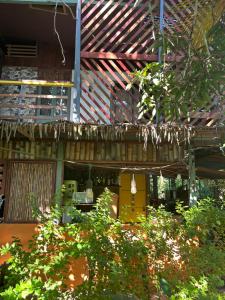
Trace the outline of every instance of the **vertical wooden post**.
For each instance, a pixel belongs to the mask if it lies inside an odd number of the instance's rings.
[[[57,153],[57,158],[56,175],[56,181],[55,188],[56,198],[57,202],[61,202],[61,189],[63,182],[63,171],[64,163],[63,165],[64,155],[64,146],[63,142],[59,142],[58,144]]]
[[[193,150],[189,150],[189,206],[192,206],[196,204],[197,200],[197,192],[196,177],[195,162],[195,158]]]
[[[75,103],[76,118],[74,121],[78,123],[80,122],[80,107],[81,87],[80,61],[81,43],[81,0],[77,0],[76,13],[76,24],[75,43],[75,62],[74,71],[75,69],[74,76],[74,80],[76,91]]]

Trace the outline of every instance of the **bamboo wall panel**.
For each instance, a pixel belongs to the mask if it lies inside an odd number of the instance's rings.
[[[37,159],[41,160],[46,159],[50,160],[51,159],[56,159],[57,147],[57,143],[53,142],[41,141],[27,141],[23,140],[17,141],[11,141],[7,142],[6,140],[0,140],[0,159]]]
[[[173,145],[169,144],[165,144],[159,147],[158,148],[151,144],[147,144],[147,149],[145,150],[142,143],[125,143],[113,142],[115,143],[107,142],[87,142],[82,141],[78,142],[67,142],[65,152],[65,160],[70,161],[101,161],[105,162],[109,161],[128,162],[140,162],[138,163],[151,162],[157,163],[166,162],[173,162],[182,161],[184,157],[184,148],[175,144]]]
[[[65,160],[70,161],[116,161],[127,162],[125,161],[134,162],[160,162],[179,161],[183,159],[184,154],[184,150],[183,146],[175,144],[170,144],[166,143],[159,146],[158,147],[150,143],[147,144],[147,148],[145,151],[143,143],[133,142],[114,142],[106,141],[108,142],[80,141],[75,142],[65,142],[65,151],[64,156]],[[21,160],[55,160],[57,157],[57,142],[26,141],[22,140],[18,141],[11,141],[7,142],[2,140],[0,143],[0,160],[16,159]]]
[[[5,218],[6,222],[31,222],[36,221],[32,215],[32,203],[31,199],[34,199],[38,209],[42,212],[44,212],[49,209],[51,202],[53,194],[53,189],[55,177],[55,164],[50,162],[41,163],[35,162],[36,163],[26,162],[10,162],[10,184],[9,191],[7,197],[7,206]]]

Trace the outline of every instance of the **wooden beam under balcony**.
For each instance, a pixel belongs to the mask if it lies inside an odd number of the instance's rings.
[[[158,61],[158,55],[156,54],[138,54],[134,53],[134,54],[123,53],[103,52],[93,52],[81,51],[81,58],[98,59],[120,60],[125,60],[123,59],[131,60],[150,61],[148,62]],[[181,58],[181,56],[180,56],[171,55],[166,57],[166,61],[179,61]]]

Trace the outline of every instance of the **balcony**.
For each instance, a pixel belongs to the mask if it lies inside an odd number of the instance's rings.
[[[0,80],[0,120],[7,120],[23,122],[31,122],[42,123],[61,120],[71,120],[73,119],[72,115],[73,107],[71,99],[71,91],[74,85],[72,82],[61,82],[55,81],[53,82],[37,80],[23,80],[19,81],[7,80]]]
[[[15,80],[0,80],[0,120],[8,120],[13,122],[46,123],[57,121],[62,121],[66,120],[78,123],[91,124],[122,124],[120,123],[144,124],[148,123],[148,114],[139,121],[138,118],[137,103],[140,95],[136,93],[129,94],[125,89],[119,93],[116,89],[113,95],[109,95],[108,99],[103,100],[98,94],[98,86],[93,85],[91,90],[83,87],[85,86],[85,79],[82,85],[82,92],[78,111],[80,111],[80,117],[78,118],[74,101],[74,83],[67,81],[24,80],[17,81]],[[215,98],[206,108],[190,114],[190,118],[180,118],[181,123],[193,126],[203,126],[210,127],[219,126],[224,123],[224,106],[218,104]],[[116,95],[116,101],[111,96]],[[162,124],[167,120],[161,120]]]

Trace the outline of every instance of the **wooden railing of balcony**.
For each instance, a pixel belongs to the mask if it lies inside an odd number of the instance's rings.
[[[138,112],[137,105],[141,97],[138,87],[134,86],[132,90],[126,90],[126,86],[132,81],[133,73],[137,70],[143,69],[146,64],[153,61],[158,61],[158,53],[153,54],[151,47],[155,36],[154,34],[160,26],[160,0],[131,0],[110,2],[106,0],[96,1],[90,1],[82,0],[81,15],[81,87],[80,110],[80,121],[86,123],[116,124],[125,122],[132,123],[147,123],[149,120],[148,113],[142,120],[138,120]],[[196,1],[188,0],[164,0],[163,19],[163,29],[166,34],[178,33],[190,36],[193,25],[193,18],[196,16],[195,11]],[[190,114],[189,118],[180,117],[179,123],[187,124],[195,126],[216,126],[224,123],[224,106],[216,99],[211,99],[206,107],[200,108],[198,112],[193,112],[190,106]],[[198,0],[198,15],[204,16],[206,12],[210,11],[204,0]],[[177,62],[182,57],[182,53],[177,53],[174,55],[166,57],[166,60],[174,62],[174,68]],[[162,118],[161,123],[168,122],[172,120],[166,120]],[[197,43],[197,34],[193,42]],[[198,21],[199,25],[202,20],[201,18]],[[219,0],[215,3],[220,3]]]
[[[5,80],[0,80],[0,119],[16,121],[37,122],[46,122],[60,120],[71,120],[71,111],[72,107],[71,100],[71,88],[75,85],[70,82],[53,82],[37,80],[23,80],[19,81]]]

